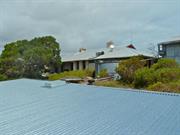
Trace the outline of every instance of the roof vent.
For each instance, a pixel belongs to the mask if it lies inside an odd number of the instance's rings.
[[[51,83],[47,82],[44,84],[44,87],[48,88],[52,88],[53,86]]]
[[[49,82],[51,81],[45,82],[43,87],[48,88],[53,88],[63,86],[67,83],[65,81],[61,81],[57,80],[59,81],[53,81]]]
[[[85,52],[86,50],[86,48],[81,48],[80,47],[79,52]]]
[[[99,51],[101,52],[96,52],[96,57],[101,56],[99,55],[104,55],[104,51]]]

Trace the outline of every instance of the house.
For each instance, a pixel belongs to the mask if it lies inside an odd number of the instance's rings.
[[[180,36],[163,42],[160,42],[158,45],[158,51],[160,56],[164,58],[170,58],[175,59],[179,64],[180,62]]]
[[[155,56],[154,55],[149,53],[140,51],[138,50],[131,44],[127,46],[114,46],[113,44],[109,45],[105,48],[103,48],[95,50],[89,50],[83,49],[81,48],[77,53],[69,55],[70,56],[62,57],[63,66],[62,64],[62,71],[81,70],[81,69],[94,68],[97,74],[100,70],[104,69],[108,69],[107,70],[109,74],[113,74],[115,71],[115,69],[120,61],[126,59],[130,58],[134,56],[138,56],[141,55],[147,60],[147,64],[150,65],[151,65],[153,61],[151,60],[155,58]]]
[[[60,81],[49,81],[26,79],[20,79],[8,81],[0,82],[0,134],[3,135],[74,135],[178,135],[180,132],[180,94],[156,92],[145,91],[141,90],[130,90],[122,88],[109,88],[67,83]],[[50,87],[45,87],[48,83]]]

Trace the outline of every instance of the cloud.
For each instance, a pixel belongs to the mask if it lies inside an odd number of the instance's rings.
[[[1,48],[5,43],[15,41],[21,39],[30,39],[37,36],[51,35],[55,36],[60,43],[63,52],[76,51],[79,47],[94,48],[99,48],[105,46],[106,41],[113,40],[117,45],[128,44],[133,40],[133,43],[139,48],[147,48],[150,43],[156,44],[159,41],[173,36],[180,35],[180,6],[179,8],[180,3],[178,0],[170,1],[161,1],[139,0],[131,1],[121,0],[119,1],[115,0],[111,1],[103,0],[99,1],[95,0],[90,2],[89,0],[83,1],[80,0],[75,2],[71,0],[64,1],[54,0],[43,0],[35,1],[17,0],[12,2],[7,0],[0,0],[0,35],[1,43],[0,41]]]

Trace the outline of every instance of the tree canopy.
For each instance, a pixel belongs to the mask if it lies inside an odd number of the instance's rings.
[[[145,61],[142,59],[144,59],[143,56],[136,56],[129,59],[125,60],[124,60],[119,63],[117,69],[116,67],[116,72],[121,75],[123,81],[128,83],[132,83],[134,78],[134,74],[136,70],[144,67],[145,65]]]
[[[59,72],[59,70],[61,62],[60,52],[60,48],[59,44],[54,37],[50,36],[44,36],[46,37],[41,37],[35,38],[29,41],[27,40],[18,40],[18,41],[6,44],[2,53],[0,57],[0,74],[2,74],[8,77],[9,78],[19,78],[23,77],[32,78],[41,78],[43,73],[54,73]]]

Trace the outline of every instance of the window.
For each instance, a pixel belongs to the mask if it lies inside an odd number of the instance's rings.
[[[73,69],[73,63],[70,63],[71,68],[71,72]]]
[[[176,57],[180,57],[180,45],[177,45],[173,47],[175,48],[174,52],[174,56]]]
[[[79,61],[77,61],[76,65],[76,69],[79,70]]]
[[[167,46],[167,52],[166,50],[167,54],[167,57],[174,57],[174,56],[175,51],[174,53],[175,49],[173,46]]]

